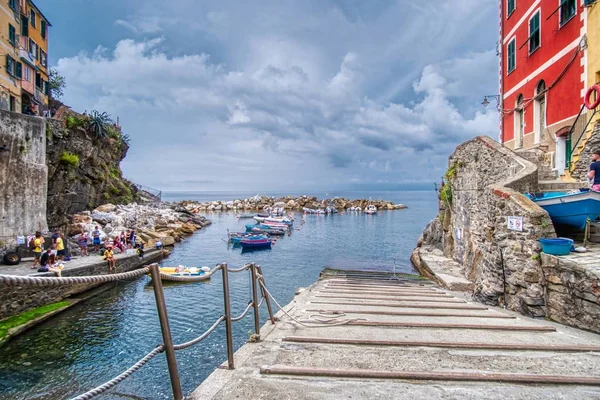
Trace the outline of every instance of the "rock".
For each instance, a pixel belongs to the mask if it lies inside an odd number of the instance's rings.
[[[175,240],[173,236],[165,236],[161,238],[160,239],[160,240],[164,246],[171,246],[175,244]]]
[[[112,204],[105,204],[98,207],[94,210],[94,212],[109,213],[116,211],[117,208],[118,207]]]

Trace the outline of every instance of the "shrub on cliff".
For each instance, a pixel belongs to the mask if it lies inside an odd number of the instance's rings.
[[[89,127],[96,137],[101,138],[105,138],[109,137],[109,125],[113,122],[109,115],[105,112],[100,113],[100,112],[93,110],[90,115],[89,122],[88,120]]]
[[[68,115],[66,118],[65,122],[67,129],[74,129],[85,126],[86,120],[85,118],[76,116],[74,115]]]
[[[80,160],[78,155],[70,152],[64,151],[63,151],[60,158],[60,162],[66,165],[71,166],[76,168],[79,166]]]

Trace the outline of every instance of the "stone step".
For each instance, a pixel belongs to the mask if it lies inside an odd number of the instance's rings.
[[[558,180],[539,180],[539,189],[541,192],[564,191],[574,190],[582,188],[589,188],[589,184],[586,182],[565,182]]]

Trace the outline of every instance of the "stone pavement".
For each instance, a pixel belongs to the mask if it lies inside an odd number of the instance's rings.
[[[466,301],[463,294],[440,289],[428,281],[404,279],[390,280],[390,275],[348,272],[324,276],[319,282],[300,292],[285,308],[294,319],[315,327],[305,327],[281,312],[276,315],[281,319],[276,325],[266,324],[261,331],[262,341],[245,345],[235,353],[235,370],[217,369],[191,394],[190,399],[366,399],[600,399],[600,336],[543,320],[534,320],[512,312]],[[331,320],[339,327],[314,323],[319,319]]]
[[[0,264],[0,274],[5,275],[34,276],[48,276],[48,273],[43,273],[37,272],[37,268],[32,270],[31,266],[33,263],[33,258],[23,258],[19,264],[14,266],[9,266]],[[104,262],[103,257],[98,255],[93,254],[85,257],[73,257],[69,262],[63,262],[64,266],[63,272],[68,270],[81,268],[90,265]],[[114,255],[118,264],[120,260],[124,259],[136,254],[132,248],[129,253],[123,253]],[[149,253],[148,249],[145,253]],[[52,272],[51,275],[55,275]]]

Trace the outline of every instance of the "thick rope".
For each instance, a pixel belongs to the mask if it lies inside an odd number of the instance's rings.
[[[225,320],[225,316],[221,316],[207,331],[195,339],[178,345],[173,346],[174,350],[181,350],[187,348],[196,344],[204,339],[214,331],[219,325],[221,323]]]
[[[131,367],[121,374],[107,382],[85,393],[71,399],[72,400],[88,400],[110,389],[115,386],[134,373],[147,363],[153,358],[160,353],[164,352],[164,346],[161,344]]]
[[[81,284],[100,283],[110,282],[134,278],[149,273],[149,267],[145,267],[140,269],[123,273],[93,276],[69,277],[38,277],[26,276],[4,275],[0,275],[0,285],[13,286],[34,286],[38,287],[51,286],[57,286]]]
[[[251,264],[247,264],[242,267],[237,269],[226,268],[229,273],[236,273],[245,271],[251,268]]]
[[[361,318],[356,318],[344,320],[340,321],[332,320],[327,321],[316,317],[318,315],[311,315],[309,316],[311,324],[308,324],[295,318],[288,313],[279,303],[269,291],[266,287],[264,283],[263,278],[261,274],[257,274],[258,279],[259,283],[263,288],[266,294],[272,299],[279,309],[285,313],[291,320],[304,327],[309,328],[319,328],[326,327],[339,326],[346,325],[352,322],[361,321],[367,321]],[[332,318],[339,318],[336,316]]]
[[[238,321],[244,318],[248,313],[253,306],[253,302],[252,301],[250,301],[247,307],[242,314],[236,317],[231,318],[231,321],[234,322]]]

